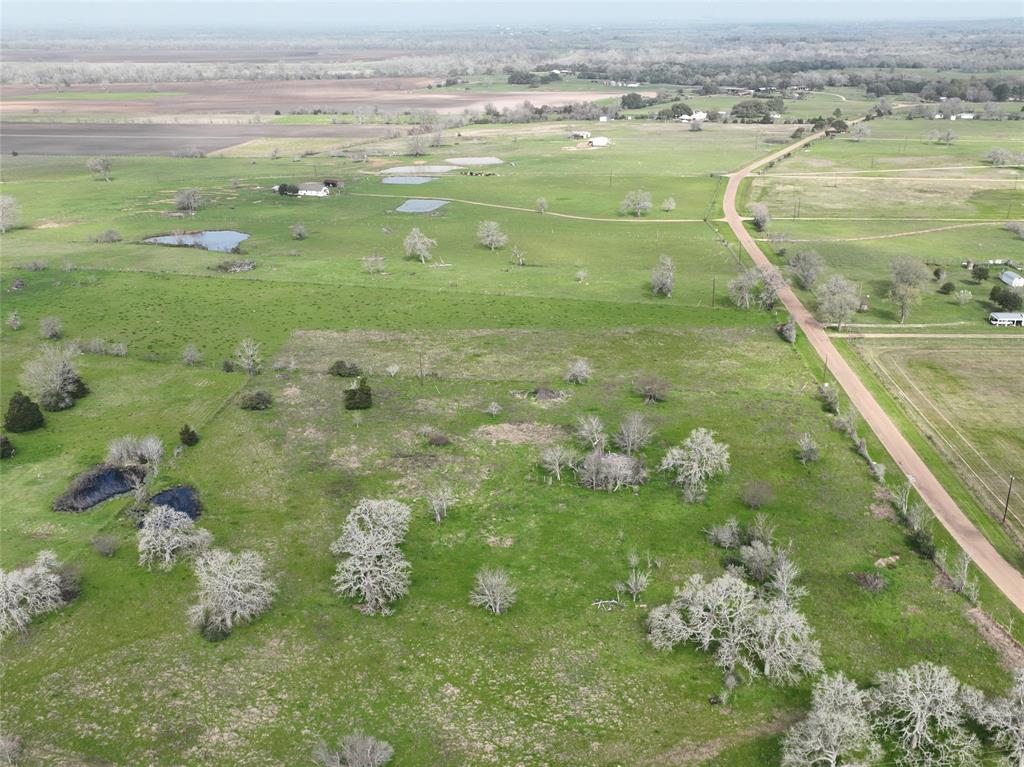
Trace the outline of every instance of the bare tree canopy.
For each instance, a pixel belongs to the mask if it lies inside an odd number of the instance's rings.
[[[411,258],[416,257],[421,263],[425,264],[432,259],[432,249],[437,246],[437,242],[423,234],[419,228],[413,228],[403,242],[404,251],[407,257]]]
[[[502,232],[498,223],[494,221],[481,221],[477,231],[477,237],[480,243],[492,251],[504,247],[508,241],[508,237]]]
[[[790,729],[783,743],[782,767],[807,767],[811,765],[830,767],[859,764],[867,766],[881,757],[881,748],[874,738],[868,708],[868,695],[841,673],[822,675],[813,688],[811,711],[807,717]]]
[[[266,566],[264,559],[256,552],[246,551],[235,554],[223,549],[211,549],[196,560],[194,567],[198,583],[197,603],[189,610],[190,621],[207,639],[214,640],[224,638],[237,626],[250,622],[268,609],[272,603],[277,587],[265,574]]]
[[[651,289],[654,294],[667,297],[671,297],[674,288],[675,280],[675,266],[673,260],[667,256],[662,255],[653,269],[651,276]]]
[[[102,177],[105,181],[110,182],[110,173],[112,166],[112,159],[105,157],[94,157],[88,159],[86,163],[86,168],[91,172]]]
[[[164,570],[170,570],[179,558],[197,556],[208,548],[212,540],[212,535],[206,530],[196,527],[192,519],[185,513],[167,506],[156,506],[144,516],[138,535],[139,565],[152,569],[154,564]]]
[[[9,230],[19,225],[21,212],[20,208],[14,196],[4,194],[0,196],[0,234],[6,233]]]
[[[836,274],[816,291],[816,295],[820,319],[827,324],[835,324],[840,332],[844,326],[853,316],[860,304],[859,295],[855,284]]]
[[[659,471],[666,471],[674,474],[672,482],[682,488],[684,499],[688,502],[698,502],[706,496],[708,481],[718,475],[728,473],[730,469],[728,446],[715,440],[713,432],[705,428],[698,428],[693,430],[687,438],[680,446],[671,448],[664,457],[659,467]]]
[[[408,592],[411,567],[399,548],[405,537],[410,519],[410,509],[404,504],[390,499],[363,499],[350,512],[343,527],[341,536],[331,545],[331,553],[345,557],[338,565],[332,581],[337,594],[362,601],[362,610],[369,614],[391,614],[391,605]]]
[[[651,194],[645,191],[635,190],[627,193],[620,206],[620,212],[637,217],[644,215],[650,211],[653,207]]]
[[[177,193],[175,199],[176,210],[191,214],[195,214],[202,206],[203,201],[198,189],[187,189]]]
[[[39,552],[31,565],[10,571],[0,570],[0,638],[24,630],[33,617],[62,607],[65,603],[60,574],[61,564],[54,552],[46,550]]]
[[[506,571],[500,568],[483,567],[475,576],[475,585],[470,594],[470,604],[484,608],[496,615],[500,615],[506,612],[515,602],[517,598],[517,588],[511,581]]]

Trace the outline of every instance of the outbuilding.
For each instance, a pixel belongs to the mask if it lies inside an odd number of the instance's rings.
[[[583,130],[578,130],[571,133],[571,138],[576,139],[590,139],[592,135],[591,132]]]
[[[612,143],[609,138],[604,136],[596,136],[588,140],[587,144],[591,147],[604,147],[608,146]]]
[[[1024,287],[1024,277],[1014,271],[1006,270],[1000,274],[1000,280],[1007,285],[1014,288]]]
[[[298,185],[298,190],[297,194],[300,196],[306,196],[325,197],[330,194],[330,190],[328,186],[322,182],[306,182]]]
[[[989,321],[992,325],[1004,327],[1024,327],[1024,312],[992,312],[989,316]]]

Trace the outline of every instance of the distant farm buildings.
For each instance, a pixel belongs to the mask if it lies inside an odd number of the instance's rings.
[[[587,141],[587,145],[590,147],[605,147],[610,146],[611,142],[609,138],[604,136],[594,136]]]
[[[571,132],[571,138],[576,139],[580,139],[584,140],[586,139],[590,139],[592,135],[590,131],[580,130]]]
[[[989,321],[992,325],[1004,327],[1024,327],[1024,312],[992,312],[989,316]]]
[[[303,196],[324,197],[329,196],[331,187],[338,187],[343,185],[342,182],[334,180],[329,180],[321,182],[304,182],[297,185],[293,184],[279,184],[272,187],[273,191],[284,196]]]
[[[702,122],[706,120],[708,116],[706,112],[697,110],[690,115],[681,115],[676,119],[680,122],[686,123],[695,122]]]
[[[1012,288],[1024,287],[1024,277],[1014,271],[1009,270],[1002,272],[999,278],[1003,283]]]

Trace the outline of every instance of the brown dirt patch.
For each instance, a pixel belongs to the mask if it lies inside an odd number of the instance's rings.
[[[998,652],[1003,666],[1009,670],[1024,668],[1024,647],[1012,637],[1006,629],[978,607],[972,607],[966,611],[967,617],[974,623],[983,639]]]
[[[655,757],[648,763],[653,767],[681,767],[685,765],[700,765],[713,758],[729,747],[745,741],[764,736],[779,734],[787,729],[803,715],[798,712],[782,714],[777,712],[772,720],[751,727],[744,731],[698,743],[684,742]]]
[[[532,422],[524,423],[508,423],[485,425],[480,427],[474,432],[474,436],[487,440],[493,445],[500,443],[517,445],[528,444],[543,444],[553,442],[564,436],[562,430],[554,426]]]

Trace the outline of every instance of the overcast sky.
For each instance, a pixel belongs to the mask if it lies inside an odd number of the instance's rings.
[[[159,25],[220,28],[231,25],[258,26],[307,26],[323,28],[370,26],[397,28],[430,24],[542,26],[548,24],[622,25],[639,26],[660,22],[841,21],[900,20],[943,21],[965,19],[1013,18],[1021,21],[1023,0],[799,0],[650,0],[607,2],[600,0],[557,0],[550,2],[493,0],[341,0],[320,3],[303,0],[210,0],[203,2],[180,0],[121,0],[115,3],[102,0],[2,0],[3,24],[8,27],[27,26],[40,27]]]

